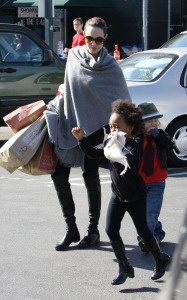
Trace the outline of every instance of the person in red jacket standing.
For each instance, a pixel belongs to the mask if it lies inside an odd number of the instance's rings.
[[[73,21],[74,30],[77,32],[73,37],[72,42],[72,48],[77,46],[81,46],[85,44],[84,36],[83,31],[83,20],[79,17],[80,18],[75,18]],[[69,50],[69,48],[65,48],[64,51],[66,54]]]

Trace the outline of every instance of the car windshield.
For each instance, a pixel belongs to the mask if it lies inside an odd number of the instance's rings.
[[[38,62],[42,61],[43,54],[42,51],[41,47],[40,47],[34,42],[25,35],[12,32],[1,32],[0,35],[0,58],[2,62],[13,62],[18,61],[23,62],[27,61]]]
[[[176,55],[170,54],[151,53],[147,54],[143,54],[135,54],[125,59],[119,63],[122,69],[124,76],[127,81],[138,81],[142,82],[147,81],[152,81],[157,79],[157,77],[164,73],[176,59],[177,57]]]
[[[187,47],[187,32],[183,33],[177,35],[168,41],[163,45],[159,48],[167,48],[172,47],[170,48],[179,47]]]

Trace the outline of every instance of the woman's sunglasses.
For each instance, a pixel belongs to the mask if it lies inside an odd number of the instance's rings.
[[[96,44],[99,45],[103,44],[105,42],[105,38],[101,37],[98,37],[94,38],[91,36],[86,36],[85,38],[85,42],[88,43],[92,43],[94,40]]]

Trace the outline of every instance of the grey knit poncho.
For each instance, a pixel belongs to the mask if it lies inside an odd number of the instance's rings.
[[[61,163],[63,163],[68,166],[82,166],[84,157],[84,155],[79,148],[77,141],[71,132],[73,127],[80,126],[83,130],[85,136],[88,136],[99,129],[108,124],[111,111],[111,103],[118,98],[131,100],[123,74],[117,62],[112,56],[108,54],[107,50],[103,47],[100,52],[97,62],[87,50],[85,45],[73,48],[69,51],[65,74],[64,87],[64,97],[57,97],[49,103],[48,108],[45,112],[49,134],[49,141],[55,144],[55,151]]]

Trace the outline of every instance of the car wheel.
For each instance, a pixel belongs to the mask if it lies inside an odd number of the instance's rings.
[[[184,119],[184,118],[174,122],[168,129],[167,132],[171,138],[172,138],[175,143],[175,147],[174,150],[168,152],[168,159],[169,165],[173,166],[174,167],[187,167],[187,119]]]

